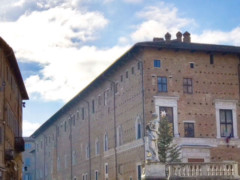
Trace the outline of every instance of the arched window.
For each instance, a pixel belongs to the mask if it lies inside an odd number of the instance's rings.
[[[136,139],[138,139],[142,138],[142,123],[140,117],[138,116],[135,122],[135,127],[136,135]]]
[[[104,135],[104,151],[108,151],[108,136],[107,131]]]

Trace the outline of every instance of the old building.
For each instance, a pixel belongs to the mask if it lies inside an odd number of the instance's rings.
[[[35,147],[35,142],[33,138],[28,137],[24,137],[25,147],[25,151],[24,151],[22,156],[23,160],[23,169],[22,167],[23,173],[23,180],[35,180],[35,174],[36,170],[35,165]]]
[[[12,48],[0,37],[0,179],[18,180],[22,178],[22,159],[21,152],[24,151],[24,142],[22,136],[22,112],[23,100],[28,100],[28,95],[26,91],[22,77]]]
[[[240,128],[239,118],[240,114],[239,107],[239,77],[240,47],[192,43],[188,31],[183,34],[179,32],[176,39],[171,40],[171,36],[168,32],[164,38],[154,38],[152,42],[142,42],[136,44],[116,61],[106,70],[43,124],[32,136],[36,142],[36,179],[54,179],[63,180],[67,179],[80,180],[94,179],[98,180],[117,179],[140,179],[142,168],[145,162],[145,149],[146,125],[156,113],[158,119],[161,111],[166,111],[168,119],[172,124],[174,140],[181,148],[181,156],[182,162],[212,162],[235,161],[240,162],[240,142],[239,138]]]

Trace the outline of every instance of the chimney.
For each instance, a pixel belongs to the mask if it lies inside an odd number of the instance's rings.
[[[183,35],[183,42],[188,43],[192,42],[191,41],[190,33],[186,31]]]
[[[171,39],[171,35],[168,31],[165,35],[165,39],[168,43]]]
[[[163,42],[165,40],[162,38],[154,37],[153,40],[153,42]]]
[[[177,37],[177,41],[180,42],[182,42],[182,34],[179,30],[179,32],[177,32],[176,37]]]

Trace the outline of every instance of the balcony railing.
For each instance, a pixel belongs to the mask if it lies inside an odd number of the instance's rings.
[[[238,163],[234,162],[222,162],[218,163],[172,163],[167,165],[168,167],[168,178],[171,179],[179,177],[205,177],[218,177],[235,178],[239,178],[238,167]]]
[[[24,143],[24,139],[21,137],[15,137],[15,151],[18,152],[23,152],[25,150]]]

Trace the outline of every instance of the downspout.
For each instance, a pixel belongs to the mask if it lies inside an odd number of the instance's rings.
[[[71,180],[74,179],[72,177],[73,173],[72,166],[72,119],[70,115],[70,154],[71,158],[70,156],[71,161],[70,159],[71,167],[70,165],[71,169],[71,173],[70,171],[71,175],[70,173]]]
[[[83,101],[87,103],[88,105],[88,140],[89,154],[89,179],[91,180],[91,143],[90,142],[91,138],[90,134],[91,136],[90,129],[90,105],[88,101],[83,99]]]
[[[46,138],[44,134],[43,136],[44,140],[43,138],[44,151],[43,153],[44,159],[44,172],[43,170],[44,174],[44,180],[45,178],[45,162],[46,164],[45,159],[45,149],[46,151],[45,146],[46,142],[45,141],[46,139],[44,138]]]
[[[144,83],[144,67],[143,69],[144,64],[142,60],[138,58],[133,55],[133,57],[136,61],[140,63],[141,83],[142,99],[142,107],[143,123],[143,137],[142,137],[144,145],[144,162],[146,161],[145,152],[146,151],[145,146],[145,139],[146,131],[145,127],[146,129],[145,114],[145,98]]]
[[[57,178],[58,176],[58,138],[59,132],[58,125],[55,125],[56,129],[56,135],[55,140],[56,138],[56,163],[57,161],[56,166],[56,179],[59,179]]]
[[[116,99],[115,95],[116,91],[115,92],[116,84],[114,81],[107,79],[106,79],[107,81],[111,82],[111,83],[113,86],[113,111],[114,117],[113,115],[114,121],[114,138],[115,142],[114,144],[115,148],[114,146],[115,156],[115,166],[116,176],[116,180],[118,180],[118,167],[117,152],[117,142],[116,127]]]

